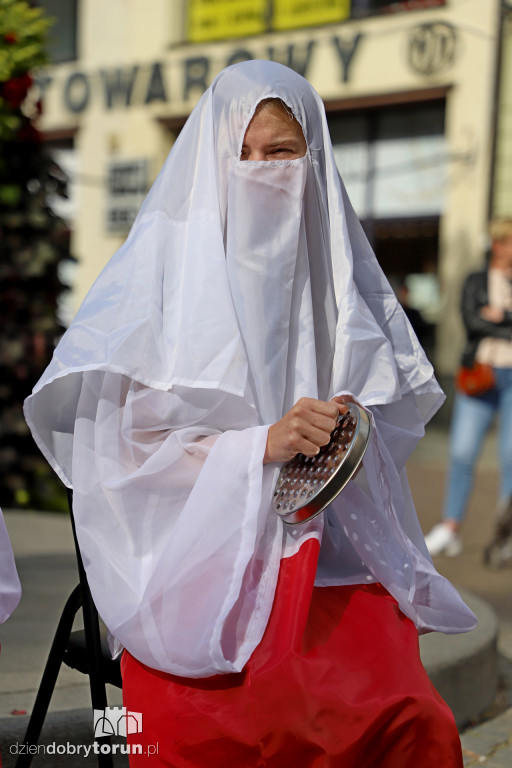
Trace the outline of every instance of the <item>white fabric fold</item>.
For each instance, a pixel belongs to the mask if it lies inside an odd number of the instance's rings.
[[[13,612],[19,603],[21,596],[21,586],[17,572],[12,547],[1,509],[0,511],[0,623],[5,622]]]
[[[109,630],[120,643],[151,667],[181,675],[199,677],[218,672],[239,671],[260,639],[269,614],[282,552],[282,523],[268,511],[276,467],[262,467],[267,431],[263,426],[221,431],[203,422],[232,422],[233,415],[229,396],[222,405],[206,395],[203,404],[212,403],[201,425],[194,425],[195,406],[179,395],[151,390],[115,374],[92,372],[85,374],[75,427],[74,484],[74,505],[78,537],[91,588],[100,614],[107,617]],[[89,505],[92,492],[95,504]]]
[[[468,631],[476,621],[450,585],[436,573],[427,555],[403,470],[407,457],[443,398],[430,365],[375,258],[347,198],[335,164],[322,101],[303,77],[273,62],[253,61],[232,66],[219,75],[191,114],[145,202],[125,244],[107,264],[57,348],[53,360],[24,406],[36,442],[65,483],[73,487],[78,536],[94,599],[112,635],[146,665],[177,674],[198,677],[240,670],[260,640],[271,610],[280,559],[292,555],[311,536],[322,541],[317,584],[347,584],[379,579],[421,630]],[[278,466],[262,466],[267,429],[301,396],[327,399],[341,391],[349,392],[375,415],[376,431],[363,476],[349,485],[327,514],[302,527],[284,529],[269,505]],[[239,162],[244,133],[259,102],[272,96],[283,100],[301,124],[308,147],[306,157],[288,162]],[[372,545],[377,530],[385,545],[386,557],[379,557]],[[351,531],[352,515],[357,517],[357,547]]]
[[[371,434],[369,445],[363,460],[363,469],[335,500],[327,512],[328,530],[342,531],[351,546],[353,560],[363,566],[356,583],[363,579],[367,582],[380,582],[395,598],[403,611],[416,625],[420,633],[436,630],[450,634],[467,630],[471,614],[453,586],[435,570],[425,545],[419,525],[411,525],[413,518],[408,507],[412,502],[409,494],[404,493],[405,474],[399,472],[377,425],[375,417],[370,413],[374,428]],[[326,535],[323,540],[317,582],[321,587],[339,583],[339,547],[333,546]]]

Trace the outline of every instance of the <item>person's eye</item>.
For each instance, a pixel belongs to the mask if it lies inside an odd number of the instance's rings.
[[[273,154],[276,154],[289,153],[293,151],[291,148],[287,147],[278,147],[280,148],[276,148],[273,152]]]

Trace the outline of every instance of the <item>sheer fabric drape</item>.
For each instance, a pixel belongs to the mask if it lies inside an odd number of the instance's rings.
[[[10,616],[17,606],[21,597],[21,587],[15,563],[13,551],[3,515],[0,509],[0,623],[3,623]]]

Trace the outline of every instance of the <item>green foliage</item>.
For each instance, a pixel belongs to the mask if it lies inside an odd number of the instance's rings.
[[[17,75],[33,69],[46,63],[45,45],[48,32],[53,23],[52,19],[46,16],[43,9],[31,7],[25,0],[0,0],[0,82],[5,82]]]
[[[5,184],[0,186],[0,205],[6,205],[4,206],[14,207],[18,205],[21,199],[22,191],[18,185],[14,184]]]
[[[10,140],[21,127],[20,112],[32,82],[30,71],[46,63],[48,59],[45,49],[46,39],[53,20],[45,15],[42,8],[33,8],[24,0],[0,0],[0,150],[3,143]]]
[[[66,501],[62,486],[36,447],[23,417],[22,403],[49,362],[55,343],[62,331],[57,319],[58,298],[66,288],[61,281],[59,268],[63,261],[72,259],[69,250],[69,232],[64,222],[53,213],[48,202],[50,195],[66,194],[66,177],[46,152],[36,125],[39,109],[30,97],[32,81],[31,70],[47,62],[44,46],[51,22],[40,8],[33,8],[23,0],[0,0],[0,305],[3,310],[0,328],[0,506],[39,509],[65,509]]]

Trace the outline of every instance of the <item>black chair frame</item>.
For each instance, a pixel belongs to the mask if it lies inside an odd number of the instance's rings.
[[[92,710],[104,710],[107,706],[106,682],[120,688],[122,686],[119,660],[112,660],[105,633],[101,631],[98,614],[91,595],[78,543],[72,507],[73,500],[72,491],[68,489],[68,500],[79,574],[79,582],[68,598],[60,617],[36,697],[23,742],[29,747],[38,744],[40,736],[62,663],[89,676]],[[100,768],[113,768],[112,753],[103,753],[100,748],[98,752],[98,764]],[[16,762],[16,768],[29,768],[33,757],[28,747],[24,754],[20,754]],[[83,630],[73,631],[73,624],[81,607],[83,618]],[[95,739],[100,744],[111,744],[108,736]],[[93,719],[91,715],[91,732],[93,725]]]

